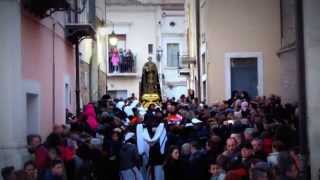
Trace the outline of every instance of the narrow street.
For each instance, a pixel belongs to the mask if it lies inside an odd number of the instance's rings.
[[[0,160],[1,180],[290,180],[316,180],[320,178],[319,131],[320,100],[318,79],[320,75],[320,1],[312,0],[0,0]]]

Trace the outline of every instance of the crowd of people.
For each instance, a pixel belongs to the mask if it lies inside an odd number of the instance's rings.
[[[68,112],[67,117],[67,125],[55,125],[51,134],[44,140],[37,134],[27,136],[28,149],[32,157],[24,166],[22,170],[16,171],[14,167],[6,167],[2,169],[2,175],[5,180],[66,180],[180,180],[240,180],[244,179],[257,180],[275,179],[284,180],[291,180],[300,179],[305,165],[297,144],[297,129],[296,107],[289,104],[282,104],[280,97],[276,96],[251,98],[244,92],[234,92],[231,99],[209,105],[199,101],[191,91],[187,96],[183,95],[178,100],[170,99],[163,101],[161,106],[150,105],[146,110],[134,96],[125,100],[113,99],[106,94],[99,102],[86,105],[82,113],[77,117]]]

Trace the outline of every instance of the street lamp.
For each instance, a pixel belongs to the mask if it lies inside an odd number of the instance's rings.
[[[118,42],[118,40],[117,36],[114,31],[114,29],[111,34],[109,36],[109,42],[111,46],[116,46]]]

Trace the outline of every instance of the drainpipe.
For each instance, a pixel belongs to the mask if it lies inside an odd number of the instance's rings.
[[[98,81],[97,79],[98,83],[98,92],[97,90],[98,98],[97,96],[98,100],[101,98],[100,89],[100,64],[98,64],[98,70],[97,71],[98,75],[97,73],[98,78],[97,76]]]
[[[93,78],[93,68],[92,70],[93,66],[93,53],[90,58],[90,61],[88,65],[89,65],[89,101],[92,102],[93,100],[94,92],[92,76]],[[92,49],[93,51],[93,48]]]
[[[201,83],[200,62],[200,0],[195,0],[196,6],[196,37],[197,59],[197,78],[197,86],[198,92],[197,92],[199,100],[201,101]]]
[[[304,25],[303,18],[303,1],[301,0],[296,0],[296,20],[297,24],[296,29],[297,54],[297,60],[296,58],[297,64],[298,73],[299,105],[299,143],[301,150],[302,155],[305,157],[305,161],[304,172],[302,179],[307,179],[307,174],[309,174],[308,170],[309,160],[308,138],[307,135],[307,110],[306,87],[306,78],[305,61],[304,42],[304,38],[303,34],[304,32],[303,23]]]
[[[75,52],[76,68],[76,112],[78,116],[80,113],[80,86],[79,69],[79,41],[77,40],[75,44]],[[78,15],[76,11],[75,14],[75,23],[78,23]],[[76,0],[74,0],[75,4],[75,9],[78,10],[78,1]]]
[[[56,24],[54,21],[52,31],[52,124],[54,127],[55,123],[55,32]]]

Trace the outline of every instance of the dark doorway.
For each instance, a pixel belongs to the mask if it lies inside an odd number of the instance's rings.
[[[258,77],[257,62],[257,58],[232,58],[231,61],[231,88],[231,92],[235,90],[247,91],[250,96],[250,97],[254,97],[258,95],[258,89],[257,91],[258,83]]]

